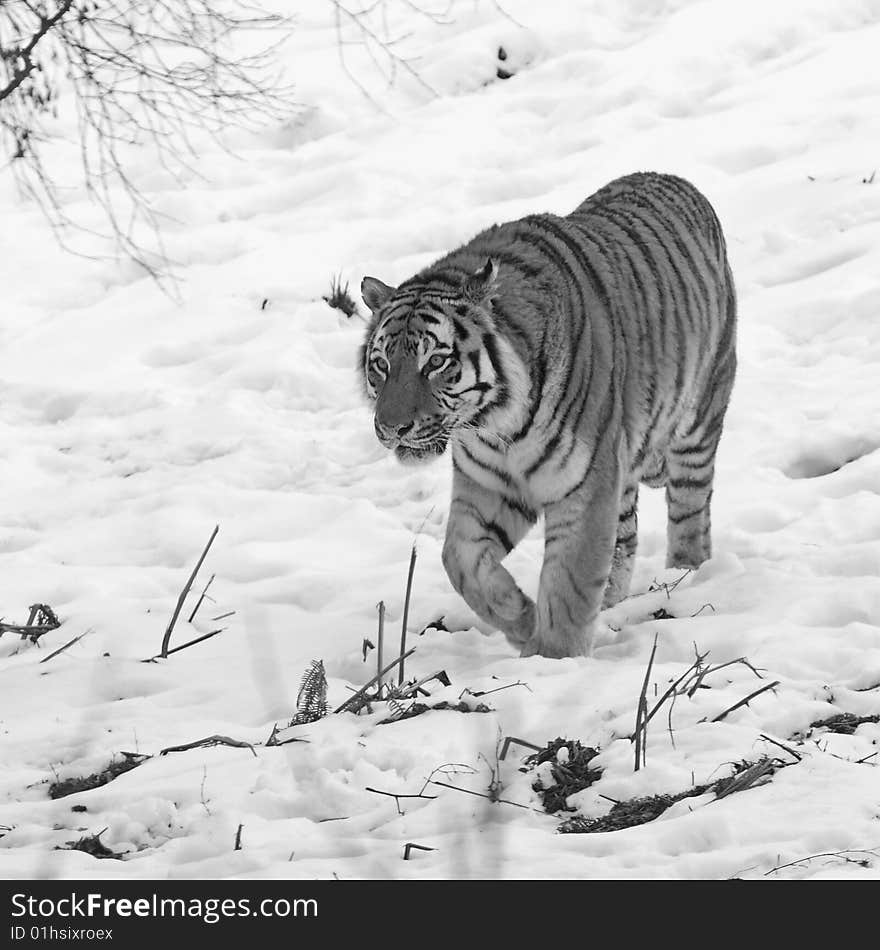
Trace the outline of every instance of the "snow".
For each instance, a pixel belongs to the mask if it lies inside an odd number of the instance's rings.
[[[34,206],[0,178],[4,303],[0,337],[0,436],[6,460],[0,480],[0,614],[22,623],[31,603],[49,603],[64,622],[35,647],[7,633],[0,640],[0,876],[8,878],[800,878],[880,876],[879,724],[865,723],[851,737],[809,728],[832,714],[880,714],[880,174],[880,89],[876,82],[880,2],[566,1],[455,4],[445,25],[388,4],[425,86],[402,69],[390,87],[362,49],[346,47],[357,85],[341,69],[330,4],[275,2],[299,14],[285,57],[302,108],[288,125],[232,135],[233,153],[203,142],[198,171],[179,182],[134,153],[132,173],[159,210],[174,212],[164,238],[180,277],[175,301],[129,263],[86,260],[60,251]],[[322,299],[337,272],[356,290],[364,273],[394,284],[489,224],[541,210],[565,213],[608,180],[641,168],[687,176],[712,200],[726,231],[740,302],[739,373],[719,455],[713,515],[715,557],[668,592],[682,572],[666,571],[663,493],[643,489],[633,597],[606,613],[591,658],[520,659],[499,633],[484,628],[451,589],[439,562],[450,482],[448,457],[425,468],[403,468],[378,445],[353,367],[365,324],[328,308]],[[430,778],[486,795],[504,735],[542,745],[560,735],[600,748],[601,780],[570,803],[596,818],[615,800],[680,791],[730,773],[731,764],[793,749],[802,757],[766,783],[724,798],[686,798],[652,823],[605,834],[555,835],[561,817],[544,815],[515,745],[500,767],[505,805],[425,782]],[[266,748],[273,725],[292,718],[301,676],[314,658],[325,661],[332,709],[375,673],[375,652],[363,662],[362,639],[376,637],[376,601],[386,602],[386,658],[397,648],[411,545],[419,549],[410,614],[408,676],[446,670],[452,686],[429,683],[430,704],[521,682],[479,698],[492,713],[439,711],[381,726],[389,710],[332,715],[292,731],[308,741]],[[706,686],[650,722],[645,767],[634,773],[631,735],[653,636],[659,635],[647,701],[688,669],[696,648],[716,664],[745,656],[764,678],[738,663],[706,677]],[[225,626],[224,633],[154,664],[140,662],[156,654],[178,595],[216,523],[221,528],[179,621],[171,645]],[[101,770],[124,750],[155,756],[101,788],[51,801],[47,782]],[[509,558],[526,591],[535,593],[542,548],[539,528]],[[106,828],[100,841],[126,857],[107,861],[57,847]],[[254,751],[220,745],[158,756],[159,750],[216,734],[256,744]],[[83,189],[65,195],[70,212],[92,220]],[[778,679],[779,686],[712,723],[749,693]],[[211,601],[187,624],[196,597],[212,574]],[[44,665],[47,654],[88,629],[89,635]],[[513,79],[495,79],[499,45]],[[402,859],[407,841],[433,848]],[[52,160],[62,165],[71,147],[58,142]],[[420,629],[442,615],[450,631]],[[433,797],[393,799],[367,790]]]

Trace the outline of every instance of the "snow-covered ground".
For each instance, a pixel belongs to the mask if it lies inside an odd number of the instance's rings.
[[[7,633],[0,640],[0,876],[133,878],[752,877],[880,876],[880,724],[863,724],[851,737],[809,727],[837,713],[880,714],[880,3],[875,0],[504,0],[455,3],[447,26],[387,3],[428,90],[402,69],[389,88],[357,47],[345,49],[370,98],[342,72],[329,2],[276,3],[301,10],[286,56],[302,109],[295,122],[234,140],[236,155],[206,145],[196,177],[177,183],[139,153],[132,172],[159,208],[177,216],[165,239],[182,277],[176,303],[130,265],[86,261],[60,252],[35,208],[0,180],[3,313],[0,329],[0,615],[22,623],[32,602],[52,605],[64,624],[34,647]],[[364,323],[329,308],[321,298],[337,271],[356,289],[364,273],[395,283],[489,224],[542,210],[565,213],[609,179],[642,168],[687,176],[710,197],[725,227],[740,298],[739,374],[719,456],[713,517],[715,557],[667,593],[682,572],[664,571],[665,515],[662,493],[644,490],[633,597],[604,615],[600,639],[590,659],[520,659],[500,634],[482,629],[446,580],[440,559],[449,484],[449,459],[418,469],[400,467],[379,445],[353,369]],[[259,744],[294,715],[299,680],[313,658],[325,661],[332,708],[375,673],[375,652],[363,661],[362,639],[375,637],[377,600],[387,603],[387,657],[398,643],[409,553],[418,531],[418,557],[410,615],[408,675],[445,670],[453,685],[430,684],[431,703],[522,682],[486,697],[491,714],[439,711],[381,726],[388,710],[334,715],[294,731],[309,743],[206,748],[156,757],[101,788],[50,801],[48,782],[101,770],[123,751],[149,753],[216,734]],[[486,794],[499,737],[514,735],[541,746],[558,735],[600,747],[601,782],[571,799],[584,816],[607,814],[613,799],[684,791],[768,754],[794,760],[767,736],[802,756],[768,783],[714,802],[711,795],[683,801],[652,823],[604,834],[556,835],[560,818],[544,815],[515,747],[501,765],[502,796],[531,810],[424,783],[439,766],[461,763],[447,783]],[[720,671],[649,724],[646,766],[634,773],[630,736],[654,634],[660,635],[648,702],[692,663],[695,647],[715,664],[746,656],[765,679],[738,663]],[[216,523],[221,528],[193,590],[216,577],[192,626],[189,599],[171,645],[224,626],[224,633],[152,665],[177,597]],[[525,589],[535,592],[542,548],[539,529],[510,558]],[[59,846],[104,829],[101,842],[126,857],[106,861]],[[780,684],[714,724],[710,719],[774,679]],[[88,629],[88,636],[44,665],[47,654]],[[84,193],[71,193],[70,210],[88,217]],[[499,45],[513,79],[496,79]],[[442,614],[450,631],[417,632]],[[366,789],[437,797],[391,799]],[[402,857],[407,841],[433,849]]]

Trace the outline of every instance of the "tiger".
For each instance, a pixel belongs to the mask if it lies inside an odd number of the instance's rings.
[[[494,225],[394,288],[367,275],[360,291],[370,314],[358,364],[379,442],[406,465],[437,459],[451,444],[452,494],[441,559],[451,584],[478,617],[505,635],[522,656],[567,657],[590,655],[600,612],[628,596],[636,552],[639,486],[664,487],[667,506],[667,567],[696,568],[711,556],[710,515],[716,454],[736,372],[736,293],[721,225],[707,198],[690,182],[670,174],[639,172],[609,182],[566,216],[542,213]],[[526,596],[501,562],[544,514],[544,550],[536,601]]]

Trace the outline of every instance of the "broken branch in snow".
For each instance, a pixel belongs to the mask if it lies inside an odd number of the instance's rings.
[[[503,760],[506,758],[510,745],[514,744],[540,752],[543,747],[513,736],[508,736],[504,738],[499,755],[499,759]]]
[[[334,714],[339,713],[348,709],[356,703],[365,698],[368,691],[379,679],[413,653],[417,649],[414,647],[390,663],[375,676],[365,685],[354,693],[334,710]],[[362,707],[358,705],[358,710]]]
[[[0,637],[4,633],[11,633],[18,634],[22,640],[27,639],[36,644],[39,638],[46,633],[58,628],[61,624],[52,608],[45,604],[35,604],[30,606],[28,619],[25,624],[12,624],[0,622]]]
[[[410,854],[412,850],[431,851],[437,850],[437,849],[417,844],[413,842],[405,843],[403,860],[410,860]]]
[[[257,754],[252,744],[247,742],[220,735],[215,735],[184,744],[168,747],[160,751],[159,755],[163,756],[169,753],[187,751],[195,748],[208,747],[219,745],[242,748],[248,748],[256,758]]]

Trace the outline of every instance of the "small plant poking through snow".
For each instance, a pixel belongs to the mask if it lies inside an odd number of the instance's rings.
[[[331,288],[329,294],[323,295],[322,299],[331,307],[340,311],[350,318],[358,313],[357,305],[349,292],[349,283],[347,282],[343,285],[341,275],[337,275],[331,278]]]
[[[324,717],[328,713],[327,694],[327,680],[322,660],[313,660],[310,666],[303,675],[297,698],[297,711],[290,725],[298,725],[315,722]]]

